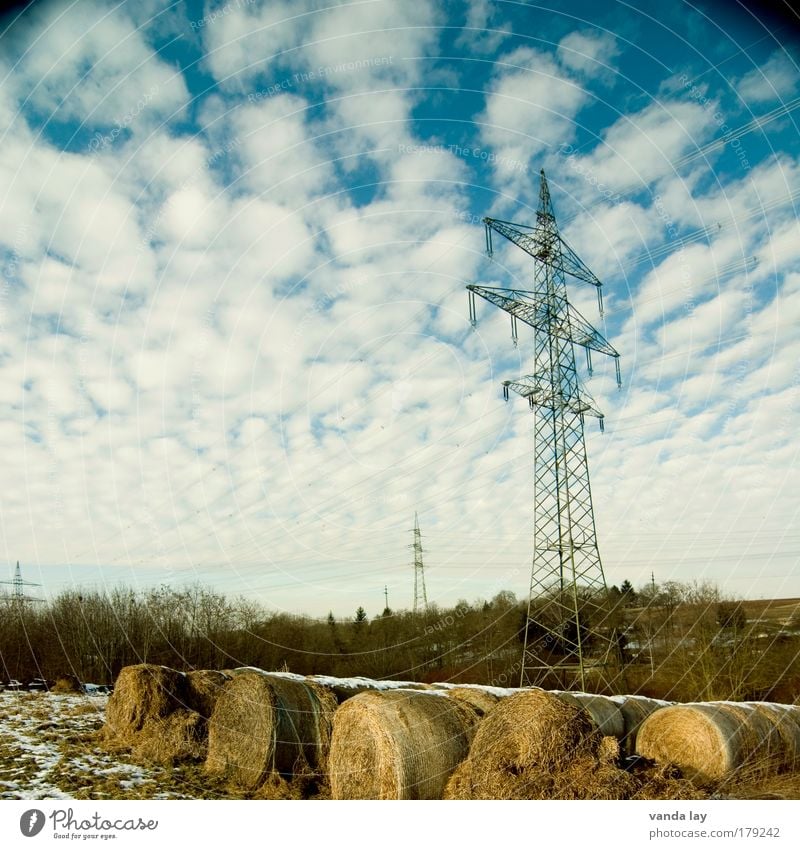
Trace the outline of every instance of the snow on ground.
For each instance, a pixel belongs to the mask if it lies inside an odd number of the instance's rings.
[[[203,797],[200,788],[184,781],[177,781],[169,769],[158,766],[146,766],[131,762],[128,754],[108,751],[102,746],[98,731],[103,726],[107,696],[59,695],[49,693],[1,692],[0,697],[0,799],[54,799],[143,798],[158,799]]]

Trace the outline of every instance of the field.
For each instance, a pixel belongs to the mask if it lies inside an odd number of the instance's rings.
[[[107,700],[106,696],[60,695],[45,693],[6,693],[0,693],[0,799],[10,800],[67,799],[173,800],[254,798],[245,791],[234,789],[207,775],[200,764],[188,763],[167,767],[135,761],[127,750],[109,746],[101,734]],[[697,799],[800,799],[800,773],[778,775],[748,770],[729,779],[709,791],[698,792]]]
[[[200,785],[197,766],[167,768],[133,762],[127,753],[110,751],[102,746],[99,731],[103,723],[107,697],[0,692],[0,799],[175,799],[232,798],[231,794],[204,777]]]

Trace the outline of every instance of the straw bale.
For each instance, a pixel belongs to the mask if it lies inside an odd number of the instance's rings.
[[[122,668],[120,672],[107,705],[104,732],[107,739],[114,738],[119,742],[132,741],[150,723],[160,721],[177,709],[185,707],[187,694],[186,678],[184,674],[166,667],[147,664],[140,664]]]
[[[333,715],[336,708],[336,698],[328,690],[312,682],[250,669],[236,673],[224,686],[215,705],[209,724],[208,755],[205,768],[209,773],[223,776],[235,784],[247,789],[254,789],[264,784],[273,772],[287,779],[305,772],[322,773],[326,769]]]
[[[68,673],[58,675],[53,685],[49,691],[56,694],[70,694],[83,692],[80,680],[77,676]]]
[[[475,688],[467,687],[455,687],[444,691],[447,697],[458,700],[467,704],[475,710],[479,717],[483,717],[490,710],[495,706],[500,699],[500,697],[492,693]]]
[[[626,798],[635,788],[634,780],[614,764],[619,750],[615,741],[604,741],[595,722],[577,700],[564,700],[552,693],[530,689],[501,700],[480,724],[467,759],[456,771],[446,788],[445,799],[607,799]]]
[[[618,706],[622,715],[624,726],[624,733],[620,741],[623,755],[632,755],[636,750],[636,739],[640,726],[649,715],[657,710],[668,706],[673,703],[657,699],[653,699],[637,695],[623,695],[619,696],[612,696],[611,700]]]
[[[362,693],[347,701],[337,710],[334,720],[329,767],[331,794],[334,799],[441,799],[447,781],[455,768],[467,755],[478,717],[474,709],[458,700],[449,698],[440,693],[411,690],[389,690]]]
[[[132,748],[132,754],[136,759],[168,765],[181,761],[200,761],[204,759],[207,749],[206,720],[197,712],[180,707],[164,718],[147,723],[137,736]]]
[[[610,736],[620,739],[624,736],[625,730],[624,718],[619,706],[608,697],[580,692],[568,692],[564,691],[556,694],[560,700],[577,705],[582,708],[588,713],[597,729],[602,736]]]
[[[782,740],[776,724],[769,719],[765,712],[759,709],[759,703],[749,702],[720,702],[722,708],[737,717],[743,726],[745,749],[745,754],[742,764],[749,764],[757,767],[760,762],[780,760],[782,756]]]
[[[717,702],[676,705],[658,710],[646,718],[638,730],[637,753],[661,764],[676,764],[688,779],[701,785],[719,781],[747,764],[770,759],[781,749],[780,736],[774,724],[751,703],[728,703]]]
[[[187,693],[187,705],[206,719],[210,718],[217,700],[224,686],[232,677],[229,673],[213,670],[196,670],[186,673]]]
[[[793,705],[788,705],[763,702],[765,703],[755,703],[756,709],[765,716],[773,724],[780,738],[780,747],[782,766],[788,770],[793,771],[800,769],[800,707]]]

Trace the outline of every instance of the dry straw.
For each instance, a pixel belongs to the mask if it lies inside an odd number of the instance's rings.
[[[501,700],[485,718],[478,729],[467,760],[458,768],[448,785],[444,798],[457,799],[606,799],[625,798],[635,790],[635,781],[613,763],[619,749],[614,741],[604,743],[595,723],[583,707],[549,692],[532,690],[520,692]]]
[[[209,722],[209,741],[206,769],[209,773],[223,776],[238,786],[252,790],[261,786],[275,773],[284,778],[325,772],[330,743],[331,727],[337,699],[327,689],[311,681],[275,675],[252,669],[235,672],[222,689]]]
[[[129,748],[137,759],[165,764],[186,760],[201,760],[205,758],[207,747],[207,721],[223,684],[230,678],[224,673],[205,670],[191,672],[187,674],[162,666],[142,664],[123,668],[118,676],[113,693],[108,702],[104,734],[107,744],[112,747]]]
[[[558,692],[556,694],[560,700],[577,706],[584,709],[590,717],[595,727],[601,736],[608,736],[620,739],[624,736],[625,730],[624,719],[619,706],[608,697],[578,692]]]
[[[744,767],[757,768],[760,763],[767,769],[791,757],[791,751],[787,752],[785,739],[789,728],[787,721],[782,735],[779,725],[770,719],[762,704],[717,702],[677,705],[664,708],[653,713],[641,724],[637,739],[637,753],[661,764],[673,764],[679,767],[684,775],[695,783],[701,785],[714,783],[726,778]]]
[[[451,773],[467,755],[478,717],[474,709],[461,701],[437,693],[406,690],[363,692],[347,701],[337,710],[334,720],[329,767],[331,791],[333,799],[440,799]]]
[[[789,771],[795,771],[800,770],[800,706],[764,702],[755,704],[757,710],[763,714],[773,725],[777,731],[780,741],[780,751],[783,767]]]
[[[60,674],[56,679],[52,687],[50,688],[50,692],[57,694],[71,694],[83,692],[79,678],[72,674]]]
[[[167,765],[186,760],[200,761],[204,759],[207,749],[206,720],[196,711],[179,708],[164,718],[147,724],[142,732],[138,734],[132,748],[132,755],[138,759]]]
[[[455,687],[444,691],[447,697],[463,702],[470,706],[475,710],[479,717],[483,717],[487,713],[495,706],[500,699],[500,697],[492,693],[473,687]]]
[[[230,673],[212,670],[197,670],[186,673],[187,693],[188,706],[206,719],[210,719],[217,700],[224,686],[232,678]]]
[[[166,667],[146,664],[125,667],[120,671],[106,709],[105,737],[121,743],[133,742],[150,724],[160,722],[178,708],[185,707],[187,696],[186,675]]]
[[[624,733],[620,741],[620,747],[623,755],[633,755],[636,750],[636,740],[639,729],[646,718],[657,710],[669,706],[670,702],[637,695],[622,695],[620,696],[612,696],[611,700],[618,706],[622,715],[624,726]]]

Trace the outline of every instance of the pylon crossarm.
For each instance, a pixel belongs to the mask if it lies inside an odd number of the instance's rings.
[[[613,346],[587,321],[573,305],[569,303],[568,307],[569,315],[569,331],[563,332],[559,327],[553,332],[558,332],[561,337],[569,340],[585,348],[617,358],[619,354]]]
[[[574,306],[565,301],[559,305],[558,313],[554,314],[552,304],[536,293],[522,290],[487,287],[473,284],[466,287],[470,293],[476,294],[535,329],[548,331],[551,335],[593,351],[617,358],[619,354],[616,350],[580,313]],[[471,322],[475,320],[474,308],[471,301],[470,314]]]
[[[578,414],[584,414],[603,419],[604,415],[598,408],[595,401],[584,388],[577,394],[565,398],[561,393],[554,393],[552,385],[546,376],[529,375],[525,377],[503,382],[504,394],[507,399],[508,389],[529,400],[532,407],[541,407],[553,410],[561,410],[568,411]]]
[[[487,229],[487,251],[492,254],[491,230],[494,230],[534,258],[549,265],[553,268],[600,289],[602,285],[601,281],[591,272],[560,234],[554,234],[560,245],[560,251],[543,249],[541,234],[545,228],[540,225],[532,226],[485,217],[484,222]]]
[[[521,290],[486,287],[478,285],[468,285],[467,288],[470,293],[476,294],[520,320],[534,328],[545,326],[547,317],[546,310],[546,303],[542,300],[537,299],[536,293]],[[474,321],[474,312],[471,317]]]

